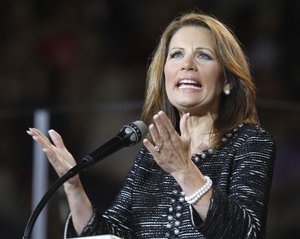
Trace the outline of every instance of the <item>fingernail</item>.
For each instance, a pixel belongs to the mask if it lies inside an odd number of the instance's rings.
[[[32,140],[37,140],[37,137],[35,136],[31,137],[34,139]]]
[[[189,116],[190,118],[190,113],[189,112],[186,114],[188,118]]]
[[[28,133],[26,134],[32,135],[32,132],[29,130],[25,131]]]
[[[149,127],[149,129],[153,129],[154,128],[154,124],[150,124]]]

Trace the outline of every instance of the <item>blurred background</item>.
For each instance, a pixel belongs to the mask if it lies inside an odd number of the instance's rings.
[[[251,68],[258,90],[258,106],[261,124],[274,135],[277,145],[277,158],[270,201],[267,231],[267,239],[300,238],[300,62],[299,54],[300,30],[300,1],[284,0],[163,0],[118,0],[1,0],[0,5],[0,193],[0,238],[21,238],[31,212],[32,172],[33,147],[31,138],[26,134],[27,128],[33,126],[33,115],[37,109],[46,109],[50,114],[50,126],[61,133],[69,150],[79,159],[114,136],[124,124],[139,119],[144,95],[146,69],[151,55],[165,26],[176,16],[183,12],[198,9],[215,16],[233,29],[242,43],[251,63]],[[81,176],[87,192],[97,207],[102,210],[109,206],[122,184],[140,145],[123,149],[85,172]],[[48,238],[62,238],[64,223],[68,210],[63,191],[59,190],[50,200],[48,206]],[[49,186],[58,178],[49,166]]]

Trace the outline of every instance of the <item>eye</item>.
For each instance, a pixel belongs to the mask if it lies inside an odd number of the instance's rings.
[[[180,51],[176,51],[171,53],[170,54],[170,58],[182,58],[183,57],[183,53]]]
[[[197,59],[204,60],[211,60],[212,59],[211,56],[208,55],[208,54],[201,52],[197,55]]]

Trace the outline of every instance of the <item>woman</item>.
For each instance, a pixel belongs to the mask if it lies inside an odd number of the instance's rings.
[[[139,153],[121,191],[112,206],[102,215],[94,209],[82,188],[79,177],[75,177],[64,184],[71,212],[66,227],[66,235],[69,237],[104,234],[113,234],[125,238],[264,238],[268,200],[272,177],[275,154],[275,147],[271,136],[259,126],[258,118],[255,106],[255,88],[250,74],[247,60],[235,37],[224,25],[214,18],[199,13],[189,13],[175,20],[167,27],[162,36],[149,68],[147,82],[147,92],[141,120],[149,125],[149,137],[143,141],[144,146]],[[59,134],[53,130],[49,131],[53,144],[36,129],[29,129],[28,133],[40,144],[59,176],[76,164],[72,156],[67,150]]]

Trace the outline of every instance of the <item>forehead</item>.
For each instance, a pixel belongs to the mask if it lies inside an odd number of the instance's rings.
[[[209,29],[199,26],[186,26],[182,27],[174,33],[175,34],[171,37],[169,47],[180,47],[180,45],[184,46],[185,45],[190,45],[190,44],[194,45],[198,47],[208,47],[213,49],[214,43],[213,38],[212,40],[212,35]]]

